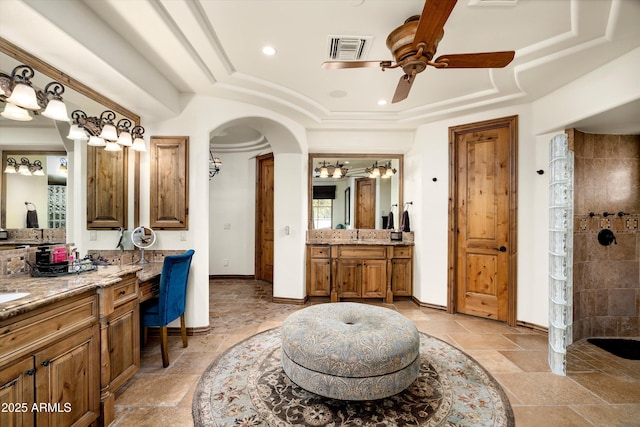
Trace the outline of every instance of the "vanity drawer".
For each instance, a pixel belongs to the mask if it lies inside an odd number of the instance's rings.
[[[340,258],[350,258],[373,259],[381,259],[386,258],[386,254],[387,246],[369,246],[367,245],[349,246],[348,245],[339,247],[339,254],[338,254]]]
[[[411,256],[411,247],[405,246],[395,246],[394,249],[394,258],[410,258]]]
[[[111,291],[113,294],[114,306],[124,300],[128,300],[131,295],[137,295],[137,275],[131,275],[125,276],[121,282],[116,284],[112,286]]]
[[[328,246],[311,246],[310,249],[310,254],[311,258],[329,258],[330,254],[330,247]]]
[[[146,281],[139,284],[139,300],[141,303],[150,299],[158,296],[159,292],[160,281],[160,277],[157,277]]]
[[[0,365],[9,357],[32,352],[41,347],[49,345],[63,337],[92,326],[98,320],[98,302],[94,290],[77,296],[68,297],[59,301],[16,317],[0,321]]]

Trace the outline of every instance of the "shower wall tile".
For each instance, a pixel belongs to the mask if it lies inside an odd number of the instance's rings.
[[[594,336],[627,337],[640,336],[640,234],[638,230],[640,215],[640,136],[582,134],[580,138],[575,138],[574,151],[575,155],[574,224],[574,263],[573,267],[574,299],[573,340]],[[599,232],[605,228],[614,232],[616,243],[609,246],[600,245],[597,238]],[[618,216],[619,211],[629,215]]]

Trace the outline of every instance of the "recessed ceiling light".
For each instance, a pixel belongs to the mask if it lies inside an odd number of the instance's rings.
[[[264,46],[262,50],[263,54],[270,56],[275,55],[276,51],[276,50],[274,47],[270,46]]]
[[[383,99],[381,99],[376,103],[380,106],[383,106],[387,104],[387,101]]]

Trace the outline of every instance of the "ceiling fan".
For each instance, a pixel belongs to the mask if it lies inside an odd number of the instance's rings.
[[[379,66],[382,70],[396,68],[403,68],[404,74],[400,79],[393,97],[392,104],[404,100],[408,95],[417,74],[425,70],[428,65],[437,68],[501,68],[506,66],[514,59],[515,51],[454,54],[442,55],[433,60],[439,43],[444,35],[443,28],[458,0],[426,0],[422,13],[408,18],[405,23],[391,32],[387,37],[386,44],[395,60],[369,61],[326,61],[321,66],[326,69],[340,69],[374,67]]]

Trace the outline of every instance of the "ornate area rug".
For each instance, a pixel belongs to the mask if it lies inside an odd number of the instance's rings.
[[[328,399],[306,391],[290,381],[281,367],[280,329],[276,328],[255,335],[229,349],[211,364],[200,379],[193,400],[193,417],[196,426],[515,426],[514,419],[510,403],[496,380],[468,355],[443,341],[422,333],[420,339],[421,369],[417,380],[406,390],[396,395],[368,403]]]

